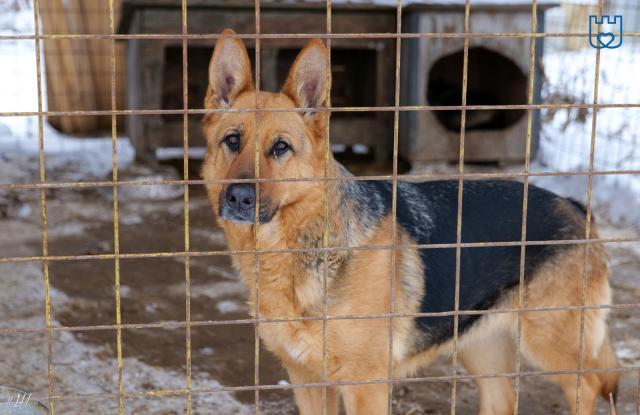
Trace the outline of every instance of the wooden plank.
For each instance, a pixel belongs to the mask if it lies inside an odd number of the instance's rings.
[[[44,42],[46,78],[49,102],[48,111],[90,111],[98,109],[93,95],[93,85],[87,49],[83,40],[69,39],[49,39]],[[44,34],[61,34],[84,33],[82,22],[75,15],[74,11],[69,12],[66,7],[73,7],[78,0],[71,0],[64,4],[62,0],[50,0],[41,4],[40,12]],[[97,126],[96,117],[80,116],[64,116],[60,117],[49,117],[49,122],[57,128],[68,134],[87,134],[95,131]]]
[[[74,69],[73,78],[67,78],[66,81],[70,83],[75,95],[77,96],[79,108],[73,108],[88,111],[99,110],[98,102],[95,91],[96,85],[94,82],[88,45],[88,41],[83,39],[70,40],[71,48],[70,53],[66,58],[70,60],[69,66]],[[84,0],[65,0],[64,4],[68,27],[71,34],[88,34],[87,29],[84,23],[82,13]],[[80,117],[74,117],[77,121],[78,129],[77,134],[90,134],[94,132],[98,129],[98,118],[94,116],[82,116]]]
[[[45,60],[48,107],[49,111],[80,111],[111,110],[111,41],[96,39],[48,39],[43,42]],[[110,34],[109,6],[107,1],[83,0],[48,0],[40,5],[43,33],[48,34]],[[111,116],[69,116],[49,117],[48,121],[56,128],[66,133],[75,134],[93,134],[101,130],[109,130],[111,126]],[[116,86],[117,108],[124,108],[126,73],[125,44],[116,43]],[[116,18],[122,1],[116,0],[114,4]]]
[[[47,94],[48,110],[58,109],[63,110],[70,108],[69,96],[64,92],[62,83],[54,80],[56,75],[63,72],[62,62],[60,58],[60,43],[53,41],[43,41],[43,48],[45,63],[45,75],[47,82]],[[61,2],[50,1],[40,5],[40,12],[44,34],[58,31],[61,23]],[[57,129],[64,131],[68,131],[73,128],[70,117],[48,117],[48,122]]]
[[[93,82],[97,109],[107,111],[112,110],[111,87],[112,66],[111,61],[112,45],[110,40],[86,40],[91,69],[91,74]],[[111,33],[108,2],[97,2],[89,0],[82,0],[80,4],[82,11],[81,17],[87,34],[107,34]],[[124,44],[118,42],[115,46],[116,70],[116,96],[117,108],[123,108],[126,79],[124,79],[126,73],[125,66],[126,62]],[[111,115],[97,117],[99,129],[111,129]],[[115,0],[114,5],[114,16],[118,17],[121,0]]]

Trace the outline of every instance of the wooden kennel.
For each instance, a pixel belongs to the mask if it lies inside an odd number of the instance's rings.
[[[395,39],[369,39],[333,39],[332,44],[332,69],[333,73],[332,106],[337,107],[365,107],[394,105]],[[182,43],[180,37],[128,40],[128,109],[140,110],[151,109],[173,110],[183,108]],[[326,33],[326,6],[322,3],[298,4],[279,4],[264,1],[260,7],[260,28],[263,34],[296,33],[297,37],[286,39],[262,39],[261,44],[261,90],[277,91],[281,86],[296,55],[310,38],[301,38],[300,34]],[[361,143],[372,147],[378,158],[383,159],[389,156],[393,143],[393,115],[389,112],[333,112],[331,130],[331,142],[349,145]],[[252,34],[256,31],[254,1],[189,0],[188,5],[188,33],[193,34],[216,34],[229,27],[242,34]],[[124,0],[119,32],[127,34],[181,34],[181,0]],[[131,115],[128,121],[128,131],[140,159],[153,156],[155,149],[160,147],[183,146],[183,115]],[[335,5],[332,15],[332,26],[335,33],[363,32],[368,33],[386,33],[395,31],[395,15],[388,7]],[[188,39],[188,82],[189,108],[202,109],[207,83],[207,68],[214,44],[214,39]],[[190,145],[203,146],[201,115],[190,117],[189,127]],[[255,42],[249,38],[246,42],[252,61],[255,57]]]

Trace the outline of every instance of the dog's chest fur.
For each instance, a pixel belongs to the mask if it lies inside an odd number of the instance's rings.
[[[345,200],[354,196],[350,185],[335,190],[330,218],[326,225],[321,211],[312,216],[301,226],[287,226],[279,219],[274,223],[260,225],[258,238],[260,250],[279,250],[291,249],[293,252],[261,253],[256,264],[256,255],[242,255],[234,257],[234,263],[239,269],[242,278],[249,289],[249,302],[252,315],[261,319],[288,319],[315,317],[319,320],[296,321],[260,324],[259,328],[261,336],[267,348],[284,360],[300,363],[309,355],[322,356],[316,349],[322,345],[322,319],[325,303],[325,289],[327,310],[330,315],[336,306],[346,302],[339,300],[345,295],[343,287],[349,277],[350,269],[359,251],[352,251],[345,248],[367,245],[367,241],[376,230],[375,221],[371,214],[363,216],[357,214],[353,201]],[[233,249],[252,250],[252,246],[234,247],[235,234],[227,232],[229,242]],[[295,230],[284,233],[284,229]],[[260,275],[256,279],[256,269]]]
[[[297,257],[298,265],[301,270],[306,273],[305,279],[311,280],[322,283],[324,276],[329,280],[334,281],[340,270],[351,256],[351,252],[340,249],[333,249],[339,241],[334,234],[330,234],[325,245],[323,238],[325,229],[323,223],[315,221],[312,225],[300,232],[296,242],[299,247],[303,249]]]

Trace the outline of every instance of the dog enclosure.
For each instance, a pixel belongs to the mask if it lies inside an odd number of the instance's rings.
[[[585,202],[588,217],[596,214],[601,236],[595,240],[588,225],[582,240],[526,242],[526,221],[522,221],[522,240],[463,244],[460,208],[456,213],[458,224],[454,243],[418,246],[422,249],[481,249],[488,246],[517,246],[524,264],[525,248],[532,244],[576,244],[588,253],[593,242],[603,243],[611,257],[614,304],[587,305],[532,309],[520,301],[518,309],[465,311],[455,308],[443,314],[457,320],[467,314],[511,313],[517,315],[603,308],[610,310],[610,324],[621,367],[588,369],[581,365],[560,374],[525,366],[517,349],[516,371],[479,376],[512,380],[519,414],[567,413],[560,392],[544,380],[552,376],[571,375],[579,386],[586,374],[605,370],[622,374],[617,414],[640,414],[640,222],[640,152],[638,144],[640,47],[637,5],[631,1],[563,2],[560,8],[541,1],[509,2],[482,0],[424,2],[393,0],[355,4],[334,0],[312,2],[238,1],[233,6],[210,0],[89,1],[14,0],[0,14],[0,70],[8,74],[0,110],[0,348],[0,384],[32,393],[30,399],[46,404],[49,413],[295,413],[291,389],[374,384],[388,385],[390,414],[473,413],[478,407],[474,376],[463,371],[458,355],[458,332],[451,353],[428,370],[407,378],[394,378],[391,366],[387,378],[348,382],[291,383],[259,339],[258,326],[278,323],[260,316],[250,317],[230,259],[232,254],[260,256],[267,250],[233,253],[227,249],[204,194],[196,148],[204,146],[200,129],[207,62],[223,27],[232,26],[249,48],[258,86],[276,91],[300,48],[311,38],[321,38],[331,51],[333,78],[331,144],[382,146],[364,163],[337,155],[358,174],[341,180],[389,180],[395,187],[399,181],[448,179],[460,182],[504,178],[541,186]],[[616,50],[590,48],[587,16],[592,13],[625,15],[624,44]],[[392,308],[382,316],[328,316],[326,304],[321,317],[303,317],[327,325],[336,320],[443,317],[439,314],[402,314]],[[178,157],[170,162],[148,161],[155,148],[178,146]],[[324,254],[352,249],[325,243],[312,251]],[[474,26],[474,19],[495,19],[510,26]],[[508,167],[469,163],[486,160],[516,162]],[[83,25],[71,24],[73,13],[92,18]],[[60,134],[59,129],[98,136],[79,138]],[[358,247],[396,252],[402,245]],[[429,162],[454,158],[454,164],[433,167]],[[601,401],[597,414],[611,414],[613,410]],[[402,166],[402,156],[414,162],[410,172]],[[80,99],[53,100],[56,92]],[[525,190],[522,217],[526,217],[528,198]],[[50,24],[60,17],[68,25]],[[398,275],[389,275],[390,290]],[[319,183],[337,179],[320,176]]]

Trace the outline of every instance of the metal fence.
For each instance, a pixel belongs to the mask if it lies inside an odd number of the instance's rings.
[[[188,30],[188,1],[182,0],[181,34],[117,35],[113,0],[109,0],[109,34],[43,34],[41,24],[42,0],[34,0],[34,17],[35,33],[31,35],[2,35],[0,39],[32,40],[36,47],[38,107],[36,111],[4,112],[1,117],[37,117],[39,136],[39,182],[0,184],[0,189],[37,189],[40,194],[40,214],[42,222],[42,254],[34,256],[1,257],[0,263],[42,262],[45,291],[45,327],[0,328],[0,336],[15,333],[46,333],[48,353],[48,396],[37,397],[49,403],[51,414],[56,413],[56,402],[89,399],[118,399],[120,413],[126,413],[125,399],[184,396],[190,414],[192,395],[225,391],[255,391],[255,412],[260,413],[260,394],[264,391],[305,387],[323,388],[325,409],[327,387],[360,384],[386,384],[391,395],[395,386],[404,382],[451,381],[451,413],[455,413],[457,381],[482,377],[506,377],[515,381],[517,411],[521,378],[531,376],[573,374],[579,384],[583,374],[600,371],[640,372],[640,366],[589,370],[581,365],[575,370],[555,372],[521,370],[519,340],[514,373],[499,373],[488,375],[467,375],[458,373],[458,320],[460,315],[484,315],[494,313],[518,313],[518,341],[521,336],[522,312],[545,312],[576,309],[581,311],[580,349],[582,354],[584,310],[596,308],[640,310],[640,303],[586,306],[586,292],[582,298],[582,305],[550,308],[527,308],[523,303],[525,247],[534,244],[572,244],[584,246],[586,271],[590,244],[595,243],[639,243],[637,238],[593,238],[591,228],[593,181],[598,176],[640,175],[638,167],[617,169],[612,166],[598,167],[596,163],[597,133],[598,112],[604,109],[639,108],[638,102],[601,103],[599,86],[602,51],[595,52],[593,93],[587,103],[535,103],[533,94],[536,59],[536,39],[586,39],[589,34],[583,31],[537,32],[538,7],[535,0],[531,4],[531,31],[520,33],[475,33],[470,30],[470,17],[474,1],[465,0],[464,33],[407,33],[402,30],[403,5],[401,0],[396,1],[396,33],[334,33],[332,29],[332,0],[326,0],[326,32],[314,34],[261,34],[261,0],[255,0],[255,34],[239,34],[232,37],[255,40],[255,83],[260,86],[260,60],[261,42],[266,39],[297,38],[322,38],[330,49],[333,40],[351,38],[386,38],[395,40],[395,105],[383,107],[335,107],[316,111],[341,112],[368,112],[381,111],[393,114],[393,166],[391,175],[340,178],[321,177],[294,179],[326,183],[332,180],[390,180],[393,184],[392,211],[396,236],[397,182],[403,179],[453,179],[459,182],[456,242],[451,244],[417,245],[411,247],[422,249],[456,248],[456,288],[455,309],[445,313],[397,313],[392,302],[389,313],[364,316],[329,316],[326,298],[327,254],[341,250],[391,250],[393,264],[398,245],[394,236],[392,245],[351,248],[330,247],[325,236],[322,247],[310,249],[231,251],[193,251],[190,245],[189,186],[206,184],[203,180],[189,180],[189,117],[222,110],[208,110],[188,100],[188,41],[194,39],[219,40],[220,34],[190,34]],[[318,252],[325,255],[324,305],[322,317],[265,318],[257,314],[254,318],[218,321],[196,321],[191,319],[190,259],[197,257],[227,255],[254,255],[258,264],[262,254],[275,252],[289,253]],[[522,217],[526,219],[528,186],[531,177],[578,176],[588,180],[587,217],[583,239],[526,242],[527,224],[522,220],[522,239],[518,242],[462,243],[462,190],[466,179],[511,178],[525,181]],[[402,379],[394,378],[392,364],[393,342],[390,342],[388,378],[334,383],[326,378],[326,343],[327,323],[332,320],[359,319],[389,319],[411,317],[436,317],[454,316],[454,333],[451,375]],[[41,48],[44,41],[61,39],[96,39],[108,41],[110,45],[111,110],[90,111],[47,111],[43,103],[43,69]],[[116,96],[117,66],[115,55],[117,41],[121,40],[178,38],[182,41],[183,73],[183,108],[179,110],[148,109],[144,110],[118,109]],[[46,177],[43,127],[47,116],[81,116],[99,115],[111,117],[113,174],[110,180],[84,181],[51,181]],[[113,190],[113,252],[108,254],[50,255],[48,243],[47,189],[111,188]],[[124,186],[177,185],[184,187],[184,249],[177,251],[133,254],[120,252],[119,193]],[[459,38],[464,41],[464,59],[462,104],[458,106],[400,106],[401,44],[409,39],[439,37]],[[183,116],[183,180],[120,180],[117,140],[119,116],[165,114]],[[526,105],[472,106],[466,104],[467,71],[469,42],[470,38],[508,38],[529,39],[531,75],[528,80],[528,101]],[[186,321],[140,324],[126,324],[122,322],[120,263],[125,258],[169,258],[184,257],[185,303]],[[114,261],[115,317],[113,324],[69,327],[53,325],[49,265],[55,261],[74,261],[96,259]],[[314,320],[323,322],[324,344],[323,380],[317,383],[288,385],[260,384],[258,325],[278,322]],[[79,332],[92,330],[113,331],[116,341],[118,392],[59,396],[54,390],[53,337],[57,331]],[[398,135],[400,114],[404,111],[438,111],[457,110],[461,112],[460,146],[458,172],[449,174],[402,175],[398,173]],[[191,328],[206,326],[230,326],[239,324],[255,325],[255,381],[253,385],[211,388],[192,387]],[[123,385],[123,358],[122,335],[123,329],[185,328],[186,388],[127,392]],[[506,110],[525,110],[528,118],[525,162],[522,171],[486,173],[470,173],[465,170],[465,119],[468,111],[485,109]],[[517,309],[463,311],[459,309],[460,249],[487,246],[520,246],[520,282]],[[592,112],[587,168],[573,171],[531,171],[532,118],[535,111],[582,109]],[[640,38],[639,32],[624,32],[626,39]],[[396,276],[394,266],[389,291],[394,291]],[[608,8],[602,0],[597,7],[601,15]],[[330,214],[325,190],[325,221]],[[330,148],[328,135],[324,151],[328,160]],[[257,107],[249,112],[280,111]],[[255,184],[273,181],[269,179],[248,180]],[[393,325],[389,324],[388,337],[394,338]],[[638,410],[640,414],[640,383],[638,389]],[[255,298],[260,298],[258,283]],[[393,400],[389,399],[389,414]],[[256,163],[256,178],[259,167]]]

